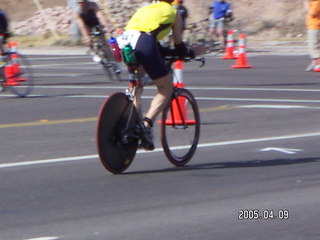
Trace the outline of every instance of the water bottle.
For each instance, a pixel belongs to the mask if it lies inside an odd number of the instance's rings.
[[[116,62],[120,62],[122,61],[121,52],[117,42],[115,38],[113,38],[113,37],[109,39],[108,43],[111,50],[113,54],[114,58]]]
[[[130,44],[126,45],[123,49],[123,53],[125,62],[128,64],[135,64],[136,62],[135,54],[134,53],[131,45]]]

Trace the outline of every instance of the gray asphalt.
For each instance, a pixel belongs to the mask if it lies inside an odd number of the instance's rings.
[[[284,56],[253,54],[247,56],[252,69],[230,69],[235,60],[221,60],[216,57],[208,57],[206,66],[200,69],[197,63],[185,63],[184,80],[186,85],[196,96],[201,112],[202,126],[199,147],[188,167],[174,168],[166,159],[162,151],[157,126],[155,133],[156,152],[139,151],[134,162],[123,175],[113,175],[104,169],[98,158],[95,143],[95,133],[96,117],[101,105],[107,96],[126,87],[126,82],[108,82],[103,70],[84,55],[29,55],[35,70],[36,84],[33,95],[27,98],[16,98],[9,93],[0,93],[0,236],[0,240],[55,239],[151,240],[164,239],[190,239],[289,240],[320,239],[319,220],[319,192],[320,80],[318,73],[307,73],[302,70],[308,63],[308,55],[288,55]],[[147,107],[155,90],[149,87],[144,92],[144,106]]]

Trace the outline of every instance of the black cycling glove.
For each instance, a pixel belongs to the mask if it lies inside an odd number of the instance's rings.
[[[184,43],[184,42],[179,43],[181,44],[175,44],[175,49],[177,53],[178,57],[183,58],[187,57],[194,58],[195,58],[195,54],[193,50],[189,49],[187,49]]]
[[[174,49],[168,47],[164,47],[160,45],[162,44],[158,43],[158,47],[160,52],[162,56],[175,56],[177,55],[177,51]]]

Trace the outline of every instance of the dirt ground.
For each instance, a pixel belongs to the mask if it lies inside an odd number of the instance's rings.
[[[8,18],[12,21],[22,21],[33,16],[34,13],[38,10],[33,0],[1,0],[0,3],[0,9],[2,9],[7,12]],[[67,4],[67,0],[40,0],[40,3],[43,8],[47,8],[57,6],[66,6]]]
[[[232,5],[234,13],[235,19],[232,23],[232,27],[237,29],[250,35],[265,39],[291,38],[298,38],[305,37],[305,13],[303,7],[302,0],[246,0],[228,0]],[[22,21],[32,16],[37,10],[36,6],[32,0],[0,0],[0,8],[6,11],[11,21]],[[208,17],[208,9],[212,1],[213,0],[201,0],[197,1],[189,0],[185,0],[185,4],[189,10],[190,14],[189,22],[196,22]],[[68,0],[39,0],[43,7],[46,8],[57,6],[66,6]],[[125,1],[130,5],[130,0]],[[115,0],[106,0],[110,2]]]

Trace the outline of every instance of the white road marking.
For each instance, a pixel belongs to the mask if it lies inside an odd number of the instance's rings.
[[[53,236],[49,236],[47,237],[42,237],[36,238],[24,239],[27,240],[54,240],[59,239],[59,237]]]
[[[244,105],[242,106],[236,106],[239,108],[255,108],[272,109],[319,109],[320,107],[313,107],[298,105]]]
[[[218,87],[197,87],[187,86],[186,88],[190,90],[217,90],[236,91],[272,91],[291,92],[320,92],[320,89],[291,89],[271,88],[240,88],[224,87],[226,88]],[[111,89],[119,86],[85,86],[73,85],[69,85],[65,84],[67,85],[55,86],[49,86],[51,87],[45,86],[41,86],[39,87],[54,88],[71,88],[75,89],[79,88],[83,88],[102,89]],[[126,83],[126,80],[122,81]],[[149,87],[144,87],[147,88],[151,88]],[[38,87],[40,86],[36,86],[34,87]]]
[[[83,65],[97,65],[98,67],[97,63],[91,62],[87,62],[89,63],[83,63],[79,64],[75,63],[68,63],[46,64],[39,65],[39,64],[31,66],[34,68],[34,69],[48,67],[58,67],[56,66],[63,67],[67,67],[69,69],[71,68],[66,66],[74,66],[81,67],[81,69],[83,69]]]
[[[254,102],[280,102],[297,103],[320,103],[320,100],[316,100],[290,99],[267,99],[249,98],[223,98],[205,97],[196,97],[197,100],[201,100],[216,101],[235,101],[239,102],[243,101]]]
[[[292,135],[276,136],[272,137],[258,138],[248,139],[236,140],[217,142],[206,143],[198,144],[198,148],[203,148],[230,145],[238,144],[253,143],[271,141],[300,138],[315,137],[320,136],[320,132],[314,132],[312,133],[308,133]],[[90,155],[70,157],[58,158],[52,159],[38,160],[22,162],[6,163],[0,164],[0,169],[4,168],[8,168],[25,166],[43,164],[57,163],[61,162],[86,160],[99,158],[97,154],[93,154],[95,155]],[[164,150],[161,148],[157,148],[152,151],[148,151],[140,150],[136,153],[142,154],[158,152],[162,152]],[[186,146],[177,146],[172,149],[186,149]]]
[[[92,57],[89,55],[84,55],[80,56],[80,55],[78,56],[64,56],[58,57],[54,56],[50,57],[28,57],[29,62],[30,61],[43,60],[48,60],[52,61],[56,60],[73,59],[90,59],[91,61]]]
[[[236,91],[271,91],[290,92],[320,92],[320,89],[294,89],[276,88],[244,88],[226,87],[197,87],[187,86],[187,89],[194,90],[217,90]]]
[[[260,150],[262,152],[273,151],[289,154],[296,154],[298,152],[303,151],[300,149],[296,149],[286,148],[270,147],[269,148],[265,148]]]

